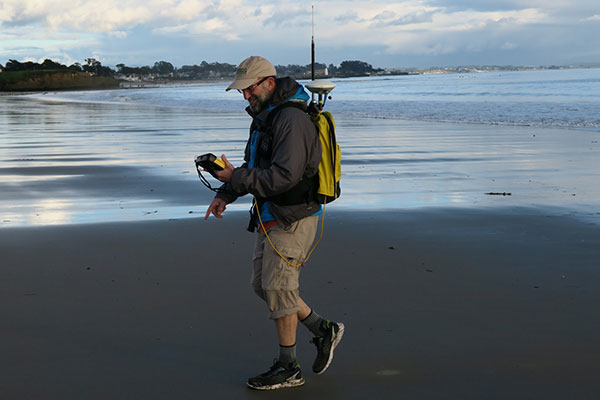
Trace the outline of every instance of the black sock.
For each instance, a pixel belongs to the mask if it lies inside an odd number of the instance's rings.
[[[295,363],[296,359],[296,344],[290,346],[286,346],[280,345],[279,359],[278,360],[283,364],[287,366],[288,365],[292,363]]]

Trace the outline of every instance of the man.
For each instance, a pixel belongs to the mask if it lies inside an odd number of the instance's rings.
[[[270,318],[274,319],[279,341],[279,356],[267,372],[248,379],[248,386],[255,389],[266,390],[304,385],[302,373],[296,361],[296,330],[299,319],[315,336],[312,341],[318,348],[312,371],[320,375],[328,368],[333,358],[333,352],[343,336],[345,325],[323,319],[299,297],[299,269],[314,240],[321,207],[314,199],[311,183],[317,171],[321,156],[320,144],[314,125],[305,112],[308,96],[303,87],[291,78],[276,78],[276,71],[272,64],[262,57],[252,56],[243,61],[237,68],[235,79],[226,90],[237,89],[249,103],[246,110],[253,119],[245,152],[245,163],[236,169],[223,154],[225,169],[216,172],[217,178],[224,183],[207,210],[205,220],[211,214],[220,219],[228,204],[248,193],[254,195],[254,205],[249,230],[258,229],[253,258],[252,284],[254,291],[268,305]],[[289,102],[295,106],[276,107]]]

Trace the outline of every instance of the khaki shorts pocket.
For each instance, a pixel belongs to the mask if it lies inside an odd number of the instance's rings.
[[[270,249],[270,251],[265,251],[263,258],[262,283],[263,290],[283,290],[285,291],[298,289],[299,285],[299,275],[300,271],[299,267],[292,267],[281,258],[277,253]],[[299,264],[302,256],[302,249],[295,247],[282,247],[277,250],[293,265]]]

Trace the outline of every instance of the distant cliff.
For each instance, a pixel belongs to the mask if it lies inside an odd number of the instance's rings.
[[[93,76],[87,72],[65,71],[53,71],[43,70],[41,71],[26,71],[4,72],[0,72],[0,91],[32,91],[55,90],[99,89],[119,88],[119,81],[111,77],[103,76]]]

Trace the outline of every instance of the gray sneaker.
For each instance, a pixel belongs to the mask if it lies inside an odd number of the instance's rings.
[[[315,344],[317,348],[317,355],[312,368],[313,372],[317,374],[322,374],[328,368],[332,361],[334,350],[341,340],[344,333],[344,323],[327,321],[327,332],[322,336],[313,338],[311,342]]]
[[[287,365],[280,363],[276,358],[273,364],[267,372],[248,379],[247,384],[250,388],[258,390],[272,390],[289,387],[295,387],[303,385],[305,382],[298,364],[294,363]]]

